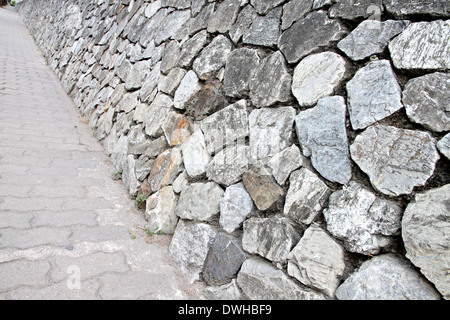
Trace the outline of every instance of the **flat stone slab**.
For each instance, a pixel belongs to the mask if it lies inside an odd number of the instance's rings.
[[[352,158],[356,163],[369,177],[374,188],[387,195],[395,196],[412,193],[414,187],[424,185],[432,175],[439,157],[435,144],[434,138],[427,132],[403,129],[390,126],[375,125],[368,128],[361,134],[357,136],[350,148]]]
[[[416,15],[429,15],[435,17],[450,17],[450,7],[447,0],[435,0],[431,1],[413,0],[383,0],[383,4],[385,5],[387,12],[392,13],[396,18],[401,18],[405,16]]]

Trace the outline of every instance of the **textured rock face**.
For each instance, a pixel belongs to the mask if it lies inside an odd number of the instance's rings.
[[[231,51],[232,47],[232,43],[224,36],[218,36],[202,51],[199,57],[195,60],[193,64],[193,68],[199,78],[205,80],[209,79],[215,75],[224,65],[227,57]]]
[[[424,14],[429,15],[436,17],[450,17],[450,8],[448,4],[448,1],[444,0],[425,1],[417,0],[384,0],[383,3],[385,5],[388,12],[393,14],[398,17],[410,15]]]
[[[375,257],[364,263],[357,272],[350,276],[336,291],[336,296],[341,300],[438,300],[439,296],[430,284],[416,271],[412,267],[407,261],[392,254],[386,254]],[[370,286],[366,285],[370,282]]]
[[[247,192],[242,182],[237,184],[227,187],[223,195],[220,200],[220,218],[219,222],[223,229],[229,233],[231,233],[238,228],[251,212],[253,209],[253,202],[250,196]]]
[[[332,2],[337,2],[330,8],[329,13],[330,17],[334,18],[338,17],[346,20],[350,20],[360,18],[367,18],[374,15],[380,14],[383,10],[382,0],[360,0],[356,3],[352,0],[340,0]]]
[[[449,159],[450,159],[450,133],[449,133],[440,140],[437,144],[439,151]]]
[[[177,200],[174,192],[172,186],[168,186],[161,189],[147,198],[146,205],[145,215],[148,222],[148,229],[154,233],[161,232],[165,234],[173,234],[175,230],[178,221],[178,217],[175,215],[175,211]]]
[[[403,93],[403,102],[405,106],[408,117],[413,121],[421,124],[427,129],[438,132],[446,131],[450,131],[450,75],[445,73],[433,73],[410,80],[407,84]]]
[[[260,59],[257,50],[246,48],[241,48],[233,51],[228,57],[226,64],[224,76],[224,90],[227,95],[234,97],[248,94],[249,88],[249,84],[255,71],[260,63]]]
[[[181,147],[183,156],[184,166],[188,175],[194,177],[201,175],[206,172],[206,167],[211,160],[210,156],[206,149],[206,145],[204,136],[201,130],[197,129]]]
[[[339,96],[321,98],[315,107],[299,113],[295,118],[297,135],[304,155],[311,158],[312,164],[317,171],[326,179],[344,184],[350,180],[351,176],[351,170],[349,156],[347,136],[345,128],[345,103],[343,98]]]
[[[402,108],[401,97],[401,89],[397,82],[393,71],[390,65],[389,61],[384,60],[372,62],[358,71],[352,80],[347,83],[348,101],[348,108],[353,129],[362,129],[388,116]]]
[[[411,202],[406,209],[404,215],[402,222],[402,235],[407,253],[406,255],[428,280],[435,284],[436,287],[446,299],[450,299],[450,284],[447,273],[450,260],[449,254],[450,244],[450,185],[446,185],[440,188],[430,190],[424,193],[416,194],[415,201]]]
[[[410,24],[406,30],[404,31],[390,43],[389,48],[393,62],[396,68],[402,69],[435,70],[446,70],[450,69],[450,21],[437,20],[430,22],[419,22]]]
[[[374,194],[358,183],[352,181],[347,188],[335,192],[330,196],[328,208],[323,211],[327,224],[327,229],[333,236],[344,241],[344,245],[349,251],[364,254],[377,254],[381,248],[386,247],[392,244],[392,238],[388,237],[399,233],[402,211],[397,203],[379,198]]]
[[[424,185],[432,174],[439,156],[435,147],[435,142],[429,133],[418,131],[399,129],[394,127],[377,125],[378,126],[371,126],[356,138],[350,149],[352,158],[364,172],[368,175],[373,186],[379,191],[387,195],[396,196],[403,194],[409,194],[415,186]]]
[[[206,166],[206,174],[208,178],[220,184],[227,186],[239,182],[241,179],[243,174],[248,170],[249,166],[248,154],[249,149],[246,145],[238,145],[229,146],[224,149],[215,155],[210,163]]]
[[[299,149],[296,145],[292,145],[291,147],[287,148],[280,152],[276,154],[269,160],[268,165],[272,170],[272,174],[276,180],[279,185],[283,185],[288,178],[291,173],[292,172],[304,164],[306,160],[301,153]]]
[[[183,163],[181,151],[179,148],[172,148],[174,149],[169,149],[160,154],[156,159],[149,175],[148,181],[151,188],[154,192],[158,191],[159,189],[172,183],[180,172],[182,171]]]

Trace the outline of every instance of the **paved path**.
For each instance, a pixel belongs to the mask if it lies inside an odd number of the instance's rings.
[[[114,169],[99,143],[92,138],[88,126],[80,120],[74,106],[65,93],[26,29],[19,15],[11,8],[0,8],[0,299],[196,299],[201,288],[199,284],[191,287],[167,256],[168,236],[147,236],[144,230],[145,222],[142,212],[138,211],[120,182],[111,178]]]

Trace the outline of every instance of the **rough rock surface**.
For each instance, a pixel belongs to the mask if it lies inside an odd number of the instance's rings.
[[[206,172],[206,167],[211,160],[210,156],[206,149],[206,145],[204,135],[200,129],[196,129],[192,135],[181,145],[181,147],[183,158],[184,166],[188,175],[192,177],[196,177],[201,175]]]
[[[372,17],[375,19],[380,16],[383,11],[384,11],[382,2],[384,0],[360,0],[356,3],[352,0],[337,0],[332,6],[329,11],[330,18],[341,18],[347,20],[351,20],[361,18],[367,18]]]
[[[400,86],[397,82],[396,78],[389,61],[385,60],[372,62],[359,70],[351,80],[347,83],[348,103],[348,108],[351,122],[353,129],[363,129],[372,124],[390,115],[403,107],[401,100],[402,94]]]
[[[431,135],[426,132],[402,129],[390,126],[375,125],[368,128],[364,132],[357,136],[350,148],[352,158],[357,164],[369,177],[374,188],[387,195],[394,196],[411,193],[414,187],[424,185],[433,173],[437,162],[440,157],[435,147],[435,142]]]
[[[413,121],[421,124],[426,128],[432,131],[441,132],[450,130],[450,74],[442,73],[437,72],[412,79],[408,82],[403,92],[403,103],[405,106],[408,117]]]
[[[255,71],[260,63],[260,59],[257,50],[246,48],[241,48],[232,51],[227,60],[224,75],[224,91],[228,96],[237,97],[243,95],[248,94],[249,90],[249,84]]]
[[[148,180],[150,186],[153,192],[157,191],[163,187],[171,184],[182,170],[183,166],[182,154],[180,148],[174,148],[172,149],[168,149],[159,155],[156,159],[150,172]]]
[[[250,196],[245,189],[244,184],[241,182],[230,186],[226,188],[225,192],[220,200],[220,217],[219,222],[222,228],[229,233],[231,233],[238,228],[252,211],[254,206],[253,207],[253,202]]]
[[[450,17],[450,7],[447,0],[435,0],[431,1],[411,0],[384,0],[383,3],[389,13],[393,14],[397,17],[402,17],[412,15],[429,15],[435,17]]]
[[[337,298],[341,300],[438,300],[439,296],[435,289],[414,269],[408,261],[391,254],[384,254],[373,258],[365,262],[356,273],[352,274],[336,291]]]
[[[345,127],[345,119],[346,107],[344,99],[339,96],[321,98],[314,108],[303,111],[298,114],[295,119],[297,135],[304,155],[311,158],[313,167],[326,179],[343,184],[345,184],[351,179],[351,167],[349,155],[347,135]]]
[[[203,49],[198,57],[193,64],[193,69],[196,73],[199,78],[205,80],[212,78],[225,64],[226,59],[232,49],[232,43],[227,37],[223,36],[217,36],[207,47]]]
[[[257,16],[253,21],[247,30],[244,32],[242,40],[244,44],[258,45],[268,47],[274,47],[277,45],[278,39],[281,33],[280,22],[281,8],[273,10],[264,16]]]
[[[450,133],[445,136],[437,143],[437,147],[441,153],[449,159],[450,159]]]
[[[225,186],[229,186],[240,181],[243,174],[249,169],[249,161],[248,159],[249,147],[243,145],[237,144],[235,145],[229,146],[224,149],[215,155],[206,167],[206,174],[209,179],[217,183]]]
[[[360,184],[356,182],[352,181],[349,186],[341,190],[336,191],[330,196],[328,208],[323,211],[327,224],[327,230],[338,239],[343,240],[347,250],[364,254],[376,254],[384,247],[391,246],[393,239],[388,236],[398,235],[400,229],[401,223],[402,210],[398,204],[394,202],[380,198]]]
[[[294,144],[287,148],[276,154],[268,161],[268,165],[272,170],[272,174],[279,185],[284,185],[286,180],[287,180],[292,172],[302,166],[306,161],[305,157],[301,154],[300,149]]]
[[[191,70],[184,77],[175,93],[174,100],[174,104],[175,108],[179,109],[183,109],[185,108],[184,104],[188,101],[191,96],[201,89],[201,85],[197,76],[195,72]]]
[[[450,251],[450,184],[445,185],[445,186],[415,195],[415,200],[408,205],[404,213],[402,224],[402,237],[405,243],[406,255],[428,280],[432,282],[440,292],[446,299],[450,299],[450,283],[448,277],[448,266],[450,262],[449,249]]]
[[[175,215],[175,211],[177,200],[174,192],[172,186],[166,186],[147,198],[146,203],[145,216],[148,222],[148,228],[151,232],[156,233],[161,232],[165,234],[173,234],[175,230],[178,221],[178,217]]]

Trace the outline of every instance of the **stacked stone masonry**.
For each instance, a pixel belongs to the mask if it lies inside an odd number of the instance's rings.
[[[132,197],[147,197],[145,213],[150,231],[173,234],[168,253],[191,281],[205,281],[208,286],[202,295],[209,299],[450,299],[450,227],[450,1],[390,0],[75,0],[27,0],[16,6],[46,58],[108,154]]]

